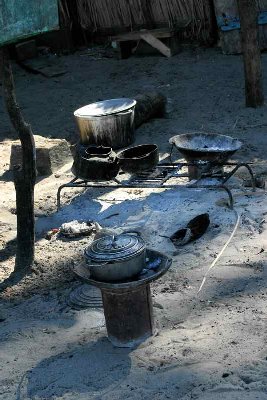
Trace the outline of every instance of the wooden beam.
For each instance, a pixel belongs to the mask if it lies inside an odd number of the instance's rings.
[[[140,29],[139,31],[135,31],[119,34],[121,35],[111,36],[110,40],[113,41],[119,41],[140,40]],[[174,36],[176,32],[176,30],[168,28],[163,28],[159,29],[154,29],[149,31],[154,35],[152,36],[154,36],[158,38],[168,38]]]

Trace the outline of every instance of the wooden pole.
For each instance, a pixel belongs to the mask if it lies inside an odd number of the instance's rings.
[[[246,106],[255,108],[264,105],[264,99],[262,79],[261,54],[259,46],[258,35],[258,16],[256,0],[237,0],[239,11],[241,30],[241,35],[243,54],[245,77],[245,84]]]
[[[14,172],[14,181],[16,193],[17,227],[17,246],[15,268],[14,272],[26,273],[30,270],[34,260],[35,223],[34,222],[34,188],[36,177],[36,156],[34,139],[32,130],[30,125],[25,122],[16,99],[12,69],[7,49],[3,48],[1,52],[2,58],[2,69],[4,97],[8,113],[11,121],[18,135],[21,142],[22,154],[22,166],[20,166]]]

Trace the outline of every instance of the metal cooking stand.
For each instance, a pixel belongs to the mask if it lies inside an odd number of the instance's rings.
[[[126,182],[121,181],[116,178],[112,181],[90,181],[82,179],[76,176],[69,182],[60,186],[57,192],[57,209],[59,210],[61,206],[61,191],[65,188],[136,188],[151,188],[178,189],[183,187],[186,188],[202,188],[214,190],[216,189],[224,190],[227,194],[229,198],[229,206],[232,210],[234,202],[231,191],[225,184],[237,171],[240,167],[245,167],[250,175],[252,189],[254,192],[256,187],[255,178],[252,169],[248,163],[225,163],[223,165],[218,165],[218,169],[224,166],[233,166],[233,169],[229,173],[221,172],[216,174],[207,172],[208,173],[202,173],[198,179],[194,183],[185,185],[177,183],[168,184],[167,182],[172,178],[191,178],[190,173],[178,173],[183,167],[187,167],[190,169],[198,168],[198,164],[197,162],[191,163],[172,163],[161,163],[156,166],[154,170],[145,172],[141,174],[133,176]],[[207,178],[219,180],[215,185],[202,184],[201,181]],[[162,170],[161,176],[152,177],[156,169]],[[216,167],[213,163],[213,168]]]

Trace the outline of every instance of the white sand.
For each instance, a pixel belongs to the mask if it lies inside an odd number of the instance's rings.
[[[236,210],[241,214],[241,223],[236,235],[217,265],[209,274],[203,290],[197,294],[203,276],[229,236],[235,222],[235,214],[225,206],[226,193],[219,191],[185,189],[165,191],[133,190],[89,190],[73,199],[75,191],[66,191],[61,212],[54,213],[56,187],[71,179],[68,165],[55,176],[41,180],[36,187],[37,236],[36,249],[36,262],[33,275],[1,295],[1,315],[7,319],[0,323],[0,399],[41,400],[49,399],[136,400],[190,400],[260,400],[267,399],[267,351],[266,347],[267,321],[266,313],[267,287],[266,257],[267,241],[266,217],[267,213],[266,191],[259,190],[254,194],[240,187],[240,179],[233,180]],[[25,113],[39,134],[73,137],[74,126],[71,111],[89,102],[103,98],[133,95],[137,92],[159,88],[168,96],[170,112],[168,119],[150,122],[137,130],[137,143],[158,142],[162,156],[168,149],[168,139],[177,132],[200,129],[216,131],[232,135],[245,141],[245,146],[236,156],[240,159],[253,160],[262,165],[255,170],[266,176],[266,109],[250,110],[243,107],[242,66],[240,57],[221,56],[217,50],[187,50],[168,61],[160,57],[134,58],[125,61],[109,60],[93,61],[78,54],[63,58],[70,73],[64,76],[49,80],[39,76],[28,75],[15,67],[18,94],[25,109]],[[155,320],[159,333],[134,350],[113,348],[106,337],[103,312],[99,310],[73,311],[66,304],[66,296],[80,284],[70,272],[70,266],[83,260],[83,249],[90,243],[87,238],[76,241],[45,241],[44,232],[74,219],[95,220],[105,226],[115,227],[122,226],[140,229],[149,246],[167,253],[173,257],[173,264],[169,272],[152,286]],[[10,242],[5,249],[5,244],[14,237],[16,226],[15,216],[9,212],[14,205],[14,191],[12,182],[7,182],[7,172],[0,182],[1,194],[1,242],[5,250],[2,254],[1,275],[2,280],[11,272],[14,264],[14,248]],[[211,221],[210,228],[201,239],[185,246],[178,252],[165,236],[184,226],[192,217],[208,211]],[[2,175],[8,168],[10,142],[1,142],[1,167]],[[1,120],[1,137],[6,138],[10,129],[4,116]],[[46,106],[46,115],[43,116],[44,97]]]

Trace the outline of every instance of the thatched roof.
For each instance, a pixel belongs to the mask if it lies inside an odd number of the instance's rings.
[[[182,21],[189,20],[191,21],[188,33],[192,38],[201,39],[205,41],[208,40],[211,33],[212,19],[212,15],[211,6],[212,0],[76,0],[80,22],[82,28],[93,32],[123,28],[133,30],[142,27],[159,27],[163,25],[171,27]],[[69,17],[66,7],[60,6],[67,18]],[[63,3],[67,0],[59,0]]]

